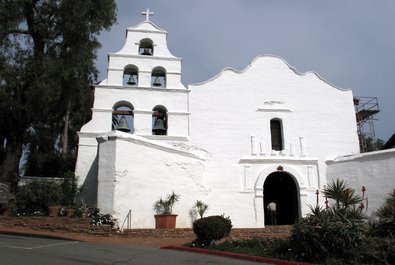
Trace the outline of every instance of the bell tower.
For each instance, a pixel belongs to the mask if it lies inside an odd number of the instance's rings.
[[[106,132],[120,128],[124,132],[152,139],[165,140],[186,140],[189,134],[188,129],[189,116],[188,107],[188,97],[189,91],[181,82],[181,58],[172,55],[167,46],[167,32],[154,24],[149,18],[154,14],[148,9],[141,13],[145,16],[145,20],[136,26],[127,28],[125,44],[121,50],[108,55],[108,63],[107,78],[95,87],[95,98],[92,121],[85,125],[81,131],[92,132]]]
[[[79,184],[84,185],[86,203],[95,204],[98,192],[97,185],[99,157],[97,156],[101,139],[109,139],[115,136],[130,142],[146,143],[150,146],[155,146],[155,141],[159,145],[168,142],[182,142],[189,142],[189,108],[188,103],[189,91],[181,82],[181,58],[172,55],[167,46],[167,32],[154,24],[149,18],[154,14],[147,9],[143,14],[146,19],[139,24],[126,29],[126,39],[123,47],[120,51],[108,54],[108,61],[107,78],[95,86],[94,104],[92,110],[92,119],[82,127],[79,133],[79,144],[76,173],[79,177]]]

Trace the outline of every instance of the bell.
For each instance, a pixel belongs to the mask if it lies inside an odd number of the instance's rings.
[[[136,82],[133,75],[130,75],[129,79],[127,83],[129,85],[136,85]]]
[[[158,117],[155,121],[155,123],[152,130],[153,131],[155,135],[165,135],[166,131],[166,130],[165,126],[164,121],[163,119],[158,119]]]
[[[156,76],[153,83],[153,86],[158,87],[162,85],[162,83],[160,81],[159,76]]]
[[[130,130],[128,126],[127,121],[124,115],[123,117],[122,115],[121,119],[120,119],[116,129],[117,130],[125,132],[130,132]]]
[[[149,48],[144,48],[142,55],[152,55],[152,54]]]

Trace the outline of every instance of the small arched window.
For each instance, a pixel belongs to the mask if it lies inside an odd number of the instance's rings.
[[[270,122],[271,138],[272,150],[280,151],[283,150],[283,140],[282,127],[282,123],[280,119],[272,119]]]
[[[142,39],[139,44],[139,49],[138,54],[140,55],[153,56],[154,49],[153,48],[153,41],[151,39],[145,38],[146,39]]]
[[[124,132],[133,133],[134,131],[134,115],[133,111],[134,109],[133,105],[128,102],[122,101],[114,105],[112,115],[112,130],[119,130]]]
[[[134,65],[129,65],[125,67],[123,77],[123,86],[138,86],[138,68]]]
[[[167,110],[164,106],[158,105],[153,108],[152,121],[152,131],[153,135],[167,135]]]
[[[166,86],[166,70],[162,67],[156,67],[152,70],[151,81],[151,86],[160,88],[161,87],[165,88]]]

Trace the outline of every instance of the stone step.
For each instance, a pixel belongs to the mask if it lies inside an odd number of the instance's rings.
[[[115,231],[113,231],[109,225],[100,225],[96,226],[91,224],[91,220],[87,218],[46,217],[36,217],[32,216],[14,217],[6,217],[0,216],[0,228],[5,227],[15,228],[19,227],[28,228],[36,230],[66,232],[85,234],[116,236],[135,238],[180,238],[193,240],[195,236],[191,228],[163,229],[124,229],[122,234]],[[233,228],[229,238],[234,239],[265,238],[286,238],[291,236],[292,226],[280,226],[267,226],[264,228]]]
[[[231,232],[230,238],[238,239],[261,238],[287,238],[291,236],[292,225],[287,225],[285,226],[268,226],[264,228],[233,228]],[[195,236],[192,229],[188,228],[177,228],[175,229],[124,229],[122,233],[123,237],[148,238],[195,238]]]

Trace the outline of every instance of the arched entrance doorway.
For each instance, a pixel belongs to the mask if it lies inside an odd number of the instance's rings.
[[[264,199],[265,225],[271,225],[269,216],[267,210],[267,205],[272,201],[277,204],[277,224],[279,225],[294,224],[296,219],[299,217],[299,208],[298,191],[297,186],[293,178],[290,174],[280,171],[282,172],[275,172],[270,174],[266,179],[263,186],[264,192]]]

